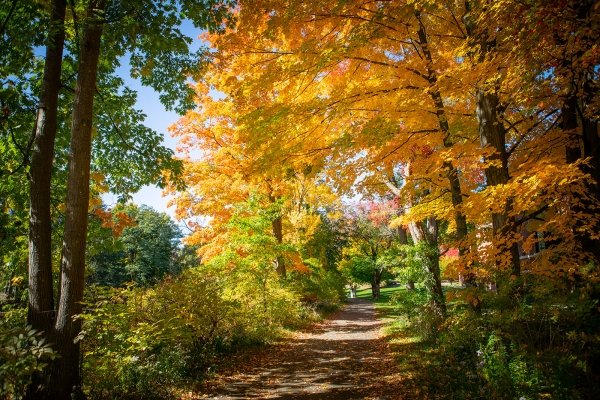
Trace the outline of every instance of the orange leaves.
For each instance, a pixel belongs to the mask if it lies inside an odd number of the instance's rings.
[[[196,226],[190,241],[203,244],[215,241],[205,251],[215,255],[230,238],[225,228],[237,206],[256,194],[273,199],[283,198],[283,242],[301,246],[310,238],[320,223],[315,211],[324,205],[336,209],[341,193],[377,198],[390,196],[390,186],[403,214],[394,220],[392,226],[411,226],[434,216],[440,223],[441,238],[455,248],[455,236],[467,230],[461,261],[449,263],[455,274],[466,265],[477,266],[477,275],[485,279],[509,265],[501,249],[516,243],[526,252],[546,242],[557,243],[530,264],[533,270],[547,271],[555,260],[562,260],[577,248],[576,231],[598,236],[588,191],[589,180],[579,163],[566,163],[565,147],[579,139],[580,131],[560,129],[560,111],[569,78],[549,71],[549,60],[560,57],[553,43],[573,21],[554,27],[539,19],[539,13],[556,16],[556,2],[534,7],[508,0],[499,1],[487,10],[471,9],[474,28],[456,16],[467,15],[463,2],[399,1],[390,2],[338,1],[303,2],[275,0],[240,1],[236,28],[219,35],[206,35],[214,49],[213,62],[196,86],[197,106],[170,129],[189,156],[185,169],[186,192],[177,196],[178,217],[211,216],[210,226]],[[480,142],[480,130],[487,123],[476,115],[477,91],[496,94],[499,101],[494,110],[503,129],[505,158]],[[484,175],[491,167],[507,169],[507,182],[491,186]],[[584,57],[577,57],[577,69],[598,58],[598,47],[588,43]],[[515,14],[529,27],[540,41],[533,44],[521,26],[512,23]],[[509,226],[494,232],[491,225],[492,215],[504,215]],[[566,34],[563,50],[574,56],[575,42]],[[472,38],[488,35],[494,47]],[[545,30],[556,31],[552,38],[540,33]],[[581,32],[581,40],[591,37],[590,32]]]
[[[287,254],[286,252],[286,257],[290,263],[290,269],[297,272],[301,274],[306,274],[310,273],[310,271],[309,267],[305,264],[300,256],[297,252],[288,252]]]
[[[132,226],[136,224],[135,220],[126,213],[121,211],[107,210],[101,207],[99,207],[94,210],[94,214],[102,221],[101,225],[103,228],[107,228],[111,229],[115,237],[119,237],[122,233],[125,228]]]

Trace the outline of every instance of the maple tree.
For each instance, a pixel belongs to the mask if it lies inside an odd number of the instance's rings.
[[[455,295],[466,302],[483,331],[494,325],[481,311],[488,306],[505,318],[497,327],[514,348],[531,343],[509,327],[532,302],[555,320],[583,320],[598,297],[600,246],[600,141],[598,132],[600,55],[597,1],[446,0],[353,1],[245,0],[234,2],[132,2],[55,0],[25,4],[14,0],[1,9],[1,43],[10,50],[0,55],[0,86],[2,249],[9,271],[4,274],[14,292],[25,286],[18,273],[29,262],[29,323],[48,334],[60,354],[45,382],[34,381],[29,396],[39,387],[58,398],[66,398],[79,384],[77,336],[81,322],[72,318],[82,313],[86,251],[104,246],[104,235],[125,235],[131,244],[147,233],[115,209],[105,210],[98,197],[109,189],[125,198],[143,184],[154,181],[176,195],[177,214],[192,230],[186,241],[197,249],[208,277],[200,279],[194,271],[154,292],[152,288],[136,291],[158,308],[174,298],[171,287],[187,294],[180,307],[196,304],[191,295],[194,281],[215,292],[217,314],[232,318],[249,338],[258,330],[249,319],[275,330],[283,326],[285,309],[296,319],[304,305],[339,301],[340,271],[352,282],[369,280],[375,299],[385,270],[404,274],[415,297],[427,293],[426,313],[435,314],[433,331],[451,329],[457,311],[447,304],[441,277],[460,278],[468,286]],[[170,130],[180,141],[183,160],[174,160],[170,151],[158,145],[161,137],[142,125],[144,115],[134,110],[135,96],[113,72],[127,51],[133,77],[161,92],[161,102],[186,113]],[[202,35],[208,46],[193,55],[177,26],[184,17],[212,30]],[[155,321],[161,333],[127,352],[152,359],[144,343],[176,343],[163,319]],[[194,333],[205,323],[226,335],[236,330],[213,317],[208,306],[192,324]],[[493,333],[480,346],[491,364],[501,344]],[[54,300],[54,268],[63,238],[59,299]],[[125,336],[140,333],[144,326],[124,321],[118,317]],[[33,61],[33,48],[46,46],[44,63]],[[354,195],[370,206],[350,212]],[[185,326],[186,315],[164,305],[165,309]],[[486,364],[482,376],[493,384],[494,368]],[[111,345],[97,339],[101,354],[111,354]],[[205,335],[207,349],[218,341],[212,331]],[[592,346],[583,325],[581,348]],[[21,239],[29,228],[29,257]],[[233,304],[242,305],[238,321],[232,314]],[[122,312],[142,315],[127,304]],[[572,308],[577,295],[585,306]],[[31,183],[29,193],[21,182],[26,177]],[[231,11],[233,26],[222,19]],[[144,284],[156,283],[153,277],[141,278]],[[549,311],[559,303],[567,311]]]
[[[344,258],[340,263],[341,273],[349,276],[351,282],[370,283],[373,299],[379,299],[381,294],[381,285],[383,280],[391,276],[391,270],[399,264],[399,241],[395,231],[389,228],[389,214],[380,211],[385,207],[378,207],[378,203],[371,203],[359,208],[353,213],[346,216],[348,223],[347,234],[350,241],[344,251]]]
[[[432,217],[449,222],[462,257],[463,272],[475,265],[494,264],[499,272],[509,268],[515,276],[520,274],[520,244],[527,238],[525,248],[544,235],[561,236],[560,245],[564,249],[575,225],[591,227],[591,223],[553,210],[553,198],[561,198],[571,191],[570,202],[579,203],[586,177],[561,161],[557,144],[548,139],[563,132],[555,126],[559,113],[550,103],[539,103],[539,97],[549,85],[528,82],[544,71],[543,67],[523,74],[528,58],[516,59],[508,36],[500,38],[496,28],[509,14],[496,15],[505,7],[484,8],[484,3],[467,4],[416,2],[399,2],[378,4],[325,2],[310,6],[294,2],[264,1],[247,8],[241,2],[236,29],[209,38],[216,49],[212,74],[207,75],[198,93],[206,93],[212,86],[226,95],[228,107],[218,110],[208,103],[200,112],[199,121],[210,119],[218,129],[232,129],[239,146],[245,145],[263,170],[280,165],[281,161],[320,167],[339,188],[362,187],[364,193],[383,193],[393,185],[407,207],[403,220],[422,221]],[[526,224],[531,230],[542,213],[547,220],[535,227],[539,235],[522,236]],[[398,181],[394,171],[410,166],[411,174]],[[564,171],[562,180],[548,168]],[[548,256],[563,251],[549,248]],[[550,266],[540,262],[540,272]],[[474,227],[468,233],[467,221]],[[483,246],[488,239],[493,246]]]

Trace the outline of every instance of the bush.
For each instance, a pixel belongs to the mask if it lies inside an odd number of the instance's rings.
[[[433,307],[430,300],[430,293],[426,288],[419,286],[413,290],[405,291],[400,291],[391,296],[390,301],[394,304],[399,312],[408,318],[412,331],[425,341],[433,340],[438,335],[440,327],[445,318],[439,312],[436,307]]]
[[[291,289],[299,295],[305,306],[309,309],[329,312],[337,309],[346,297],[344,286],[344,278],[338,271],[327,270],[323,268],[318,260],[314,259],[303,260],[310,270],[304,273],[292,273],[290,284]]]
[[[10,318],[0,320],[0,397],[8,399],[21,399],[24,395],[27,387],[30,383],[33,374],[42,372],[50,361],[56,357],[56,354],[50,346],[40,337],[40,333],[28,326],[17,326],[10,324]]]
[[[172,389],[176,386],[183,386],[188,379],[199,379],[209,372],[221,356],[247,346],[265,343],[281,335],[283,327],[298,326],[314,320],[315,314],[301,304],[297,295],[282,285],[279,280],[262,281],[255,279],[238,280],[239,275],[214,273],[208,268],[194,268],[186,271],[179,277],[164,282],[152,289],[129,288],[125,289],[95,288],[90,297],[96,297],[90,311],[84,315],[84,374],[85,390],[94,398],[152,399],[173,397]]]
[[[575,399],[598,398],[600,391],[600,317],[596,292],[592,284],[577,288],[557,285],[556,281],[540,277],[526,276],[517,292],[514,282],[499,282],[499,293],[482,291],[476,288],[458,290],[449,306],[449,316],[442,323],[428,307],[429,301],[426,290],[418,286],[414,291],[400,291],[392,298],[397,308],[409,321],[409,330],[422,338],[423,357],[427,358],[427,378],[432,386],[430,390],[434,398],[481,398],[502,400],[515,399]],[[469,307],[472,297],[477,297],[480,308]]]

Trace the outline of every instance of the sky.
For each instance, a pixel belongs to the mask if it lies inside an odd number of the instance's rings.
[[[145,125],[163,135],[163,144],[177,153],[176,150],[177,140],[171,137],[167,128],[179,119],[179,115],[175,112],[166,110],[159,100],[159,94],[151,88],[142,86],[138,79],[132,79],[129,75],[128,55],[121,60],[121,67],[116,71],[124,80],[127,86],[138,93],[136,108],[141,110],[146,114]],[[137,193],[133,195],[133,202],[139,205],[144,204],[153,208],[158,211],[165,212],[174,218],[174,208],[166,207],[170,198],[162,196],[162,190],[154,186],[145,186]],[[194,39],[191,48],[192,51],[197,50],[203,42],[197,37],[203,32],[199,29],[194,27],[191,21],[185,20],[181,26],[182,33]],[[103,196],[104,203],[110,206],[116,204],[118,197],[109,193]]]

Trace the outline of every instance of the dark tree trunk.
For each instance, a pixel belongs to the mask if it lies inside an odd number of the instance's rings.
[[[381,283],[381,278],[382,272],[377,269],[375,269],[372,280],[371,284],[372,296],[373,299],[378,299],[380,298],[381,290],[380,291]]]
[[[81,321],[75,317],[81,313],[83,297],[86,241],[89,200],[89,185],[94,94],[96,89],[97,71],[102,33],[104,24],[104,11],[107,0],[93,0],[88,3],[87,20],[80,48],[78,75],[72,119],[69,168],[67,187],[66,213],[61,265],[61,287],[59,304],[55,328],[56,346],[60,356],[55,365],[51,391],[55,400],[71,399],[72,393],[80,392],[81,381],[79,364],[80,354],[79,342],[75,340],[81,329]]]
[[[600,200],[600,195],[599,191],[600,185],[600,139],[598,136],[598,122],[587,118],[583,118],[580,125],[577,115],[578,102],[576,97],[573,95],[567,98],[563,105],[561,112],[561,128],[568,132],[569,138],[566,149],[566,161],[569,163],[574,163],[583,158],[589,158],[589,163],[581,166],[582,171],[589,174],[593,179],[592,183],[588,186],[588,190],[591,197],[591,203],[598,203]],[[600,262],[600,240],[592,238],[590,235],[583,232],[576,231],[575,234],[582,250],[593,257],[596,262]],[[593,204],[583,204],[575,207],[573,211],[576,213],[588,214]],[[598,228],[593,231],[597,232]]]
[[[493,147],[494,153],[486,160],[500,165],[490,165],[485,168],[486,181],[488,186],[494,186],[508,183],[509,179],[508,164],[508,155],[506,149],[505,130],[498,114],[499,100],[496,93],[480,89],[477,91],[476,106],[477,117],[479,122],[479,135],[482,148],[489,147]],[[505,237],[510,236],[511,224],[507,217],[512,207],[510,201],[507,201],[502,212],[492,214],[492,225],[494,238],[501,236]],[[506,244],[501,241],[498,249],[500,253],[509,254],[506,258],[510,260],[511,274],[515,276],[520,276],[520,263],[518,245],[517,243],[510,243]]]
[[[563,104],[561,111],[561,130],[566,131],[569,136],[566,149],[566,161],[569,163],[574,163],[582,157],[582,149],[581,136],[577,119],[577,99],[573,96],[569,96]]]
[[[499,99],[495,90],[487,90],[483,87],[478,87],[476,95],[476,112],[479,125],[479,136],[482,147],[491,147],[496,151],[486,161],[499,161],[500,166],[490,166],[485,169],[487,185],[491,186],[508,183],[510,177],[508,170],[508,155],[506,150],[505,129],[499,117],[498,109],[499,105]],[[472,14],[472,5],[470,1],[465,1],[466,14],[463,18],[471,46],[480,48],[470,54],[478,62],[483,62],[495,45],[493,41],[489,41],[485,31],[478,32],[476,28],[476,19]],[[502,213],[493,213],[492,217],[493,233],[494,237],[502,236],[507,237],[514,228],[507,220],[507,216],[512,207],[508,200]],[[498,251],[506,256],[497,258],[510,260],[511,275],[519,276],[521,271],[518,244],[514,243],[500,244]]]
[[[282,218],[283,217],[279,216],[272,221],[272,228],[273,234],[280,245],[283,241],[283,235]],[[282,256],[278,256],[276,260],[276,271],[281,278],[286,279],[286,270],[285,261]]]
[[[57,126],[58,98],[61,85],[61,76],[62,58],[65,35],[64,24],[66,5],[66,0],[53,0],[46,50],[46,55],[43,79],[36,119],[36,129],[32,150],[30,172],[29,276],[29,292],[28,323],[35,329],[46,332],[46,338],[52,329],[54,304],[52,270],[51,221],[51,175]]]
[[[51,13],[48,31],[44,72],[35,125],[36,129],[32,149],[29,177],[30,181],[29,249],[28,268],[28,310],[27,321],[34,329],[44,332],[44,337],[48,342],[53,343],[54,304],[51,236],[52,232],[51,209],[51,174],[53,162],[58,113],[58,100],[61,84],[62,59],[65,35],[64,23],[66,8],[66,0],[54,0],[51,5]],[[34,373],[27,389],[26,399],[39,399],[50,398],[46,392],[50,377],[47,373]]]
[[[408,280],[406,284],[406,289],[409,291],[411,291],[415,289],[415,282],[412,280]]]
[[[408,243],[408,237],[406,229],[405,229],[402,227],[398,227],[397,230],[399,239],[399,243],[402,245],[407,245]]]
[[[430,49],[426,30],[419,11],[415,11],[415,15],[419,23],[418,37],[420,46],[424,57],[426,61],[427,77],[429,84],[429,93],[434,105],[440,131],[444,134],[443,144],[445,148],[451,148],[453,143],[450,137],[450,130],[441,93],[437,87],[438,79]],[[463,199],[458,170],[451,161],[445,161],[443,165],[448,180],[453,208],[453,215],[456,227],[456,231],[455,238],[457,242],[460,257],[464,256],[468,251],[465,241],[468,231],[466,218],[462,211],[462,207]],[[472,273],[467,272],[468,279],[472,279]]]

